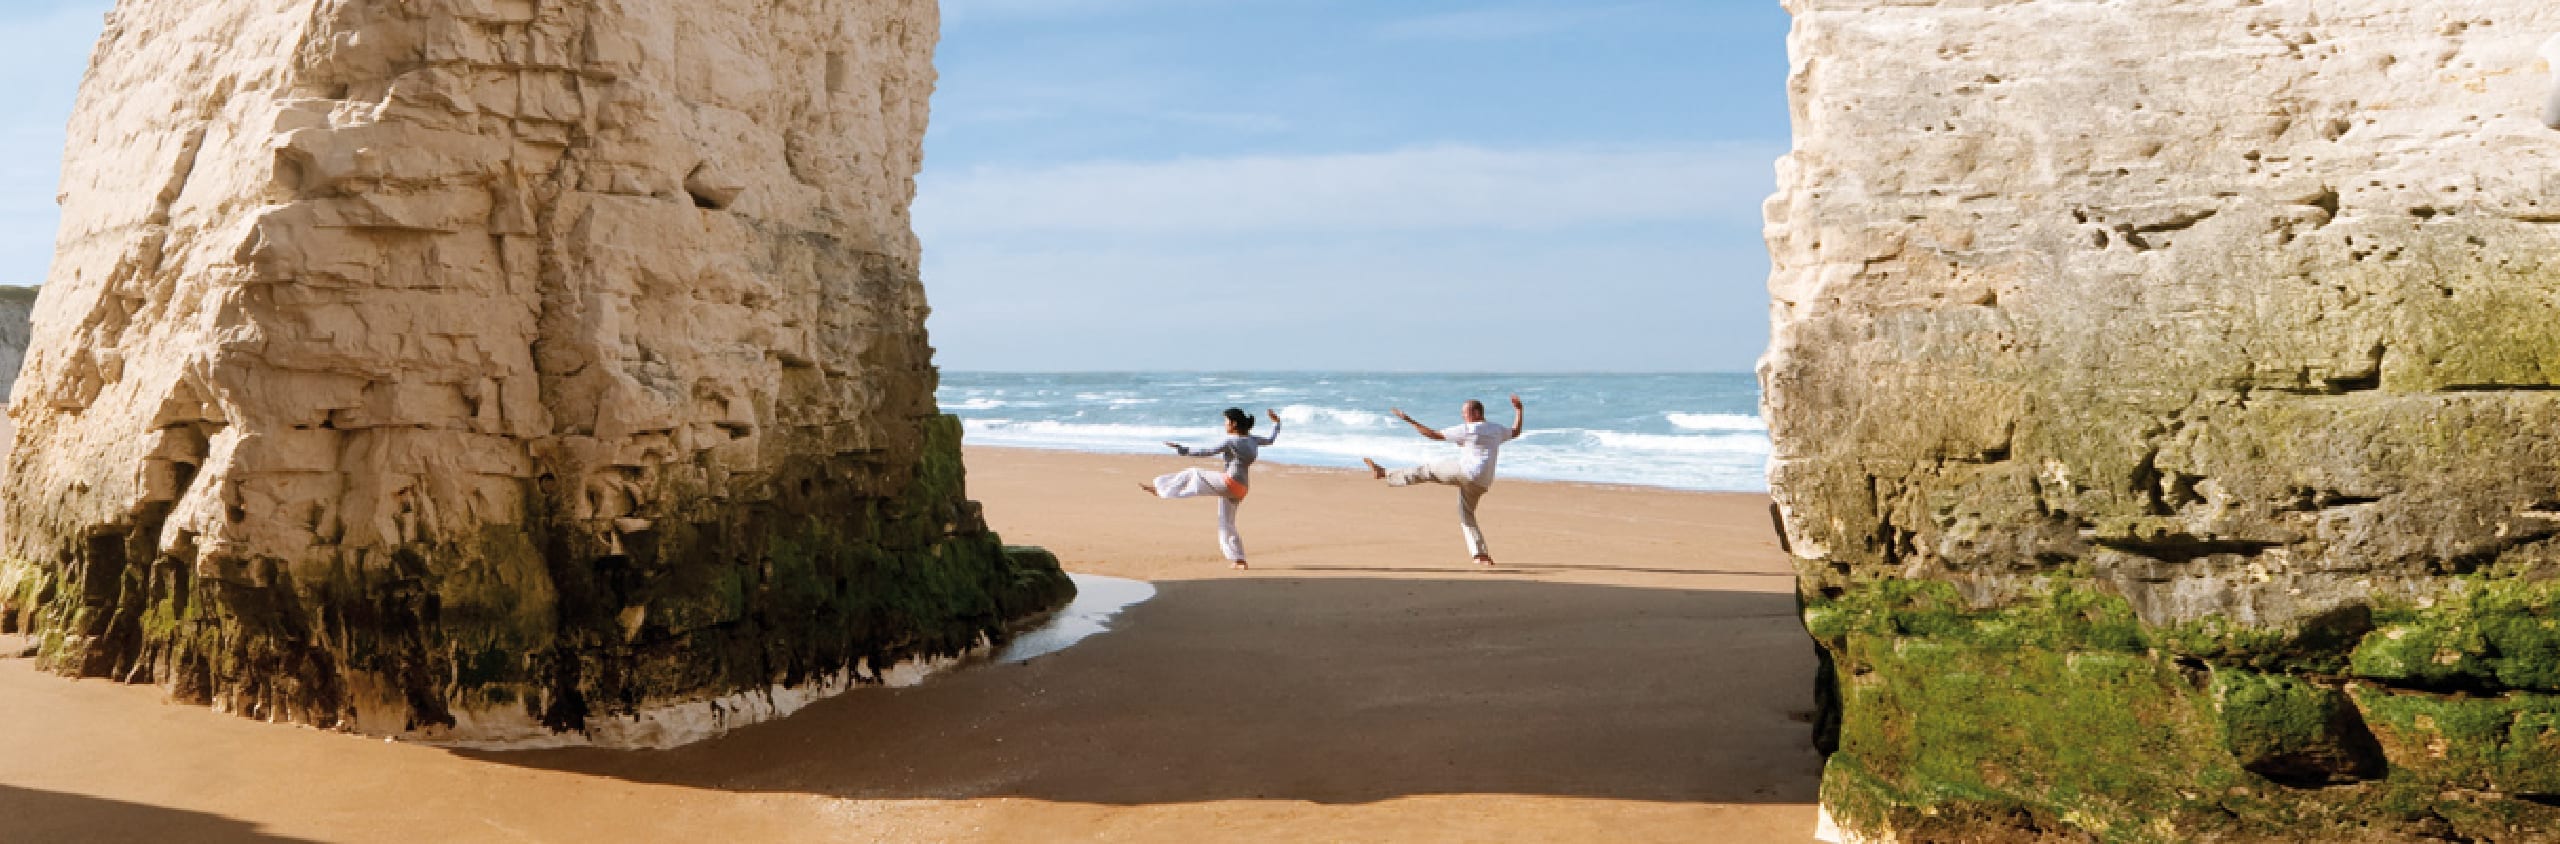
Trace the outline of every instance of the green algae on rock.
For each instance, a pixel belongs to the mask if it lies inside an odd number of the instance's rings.
[[[1824,802],[1850,836],[1866,840],[2560,840],[2549,708],[2560,696],[2560,443],[2560,211],[2560,136],[2537,119],[2555,74],[2539,51],[2560,31],[2560,6],[2516,0],[2245,0],[2117,5],[1791,0],[1795,142],[1768,210],[1775,328],[1762,375],[1775,450],[1771,474],[1810,629],[1826,653]]]
[[[127,0],[110,17],[71,124],[58,255],[40,298],[0,508],[0,627],[33,632],[42,664],[59,672],[165,685],[176,696],[257,717],[429,740],[666,746],[788,711],[819,695],[970,651],[1063,603],[1073,588],[1048,555],[1005,547],[965,495],[958,422],[938,413],[911,204],[939,24],[931,0],[860,3],[193,3]]]
[[[2386,841],[2444,832],[2485,840],[2535,840],[2560,826],[2560,809],[2549,801],[2560,754],[2559,696],[2523,694],[2484,698],[2407,691],[2336,675],[2286,676],[2218,665],[2178,644],[2210,638],[2143,627],[2123,600],[2072,589],[2027,593],[1999,608],[1971,610],[1945,585],[1887,581],[1808,604],[1808,625],[1833,661],[1841,727],[1824,778],[1824,804],[1851,830],[1895,830],[1916,840],[2281,841]]]

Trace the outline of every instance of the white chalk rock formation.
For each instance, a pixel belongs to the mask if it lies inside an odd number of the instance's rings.
[[[2553,70],[2560,5],[2543,0],[1899,0],[1789,0],[1795,143],[1767,209],[1776,339],[1762,370],[1776,450],[1772,479],[1815,632],[1832,664],[1826,805],[1852,834],[1937,840],[2096,836],[2111,840],[2400,840],[2397,836],[2519,840],[2513,830],[2560,822],[2560,671],[2551,670],[2560,566],[2560,110]]]
[[[816,682],[851,668],[958,651],[1059,599],[1066,585],[1043,555],[1006,555],[961,495],[956,423],[937,413],[909,206],[921,153],[939,18],[932,0],[826,3],[465,0],[122,0],[109,18],[71,124],[58,257],[39,304],[8,463],[0,623],[34,630],[58,670],[167,684],[179,695],[256,715],[390,734],[481,740],[588,729],[596,719]]]

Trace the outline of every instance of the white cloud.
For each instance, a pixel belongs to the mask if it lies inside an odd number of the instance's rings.
[[[1765,252],[1750,240],[1677,232],[1646,236],[1593,237],[1585,233],[1408,234],[1370,238],[1323,236],[1243,244],[1135,245],[1095,240],[1049,247],[944,249],[928,244],[925,282],[935,307],[931,328],[940,363],[952,369],[1053,369],[1266,368],[1509,371],[1745,370],[1766,345]]]
[[[922,185],[916,211],[920,231],[928,238],[1014,233],[1234,234],[1305,231],[1534,230],[1656,222],[1709,221],[1751,224],[1774,185],[1773,162],[1783,151],[1764,143],[1665,147],[1500,150],[1471,146],[1435,146],[1376,153],[1183,159],[1155,162],[1096,162],[1047,167],[986,166],[954,174],[930,174]]]

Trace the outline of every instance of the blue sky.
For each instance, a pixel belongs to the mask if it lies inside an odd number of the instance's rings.
[[[1757,211],[1786,143],[1784,14],[1775,0],[946,0],[940,79],[917,211],[939,360],[948,369],[1336,369],[1500,371],[1746,371],[1766,341],[1765,272]],[[48,262],[62,126],[106,1],[0,0],[0,78],[13,79],[0,107],[0,283],[36,283]]]

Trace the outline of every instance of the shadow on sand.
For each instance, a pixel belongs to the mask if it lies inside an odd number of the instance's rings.
[[[257,825],[220,816],[99,798],[0,785],[0,841],[51,842],[105,841],[263,842],[287,844],[304,840],[262,833]]]
[[[1527,566],[1507,565],[1467,570],[1481,575],[1518,576],[1553,575],[1575,573],[1606,573],[1695,576],[1770,578],[1791,581],[1796,577],[1790,572],[1701,569],[1680,569],[1568,564],[1536,564]],[[1333,573],[1362,573],[1411,575],[1434,572],[1447,573],[1448,567],[1341,566],[1335,565],[1268,566],[1265,571],[1307,571]]]
[[[1157,599],[1130,609],[1107,634],[1022,665],[982,665],[905,690],[866,690],[815,705],[792,718],[675,751],[463,752],[473,760],[728,791],[806,793],[853,798],[961,799],[1002,796],[1117,806],[1263,798],[1346,805],[1420,795],[1511,794],[1669,802],[1811,803],[1820,767],[1806,725],[1815,660],[1790,595],[1471,579],[1254,578],[1161,582]]]

